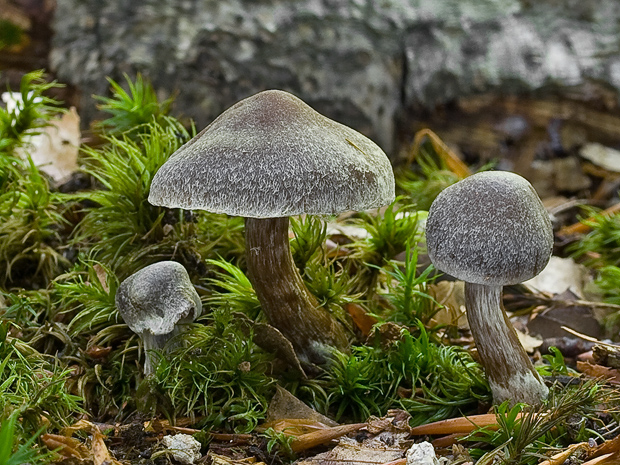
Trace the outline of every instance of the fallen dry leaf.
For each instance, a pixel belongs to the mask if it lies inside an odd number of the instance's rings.
[[[272,398],[266,413],[265,423],[271,423],[283,420],[294,420],[304,422],[315,425],[319,424],[325,427],[337,426],[338,423],[323,415],[311,408],[288,391],[280,386],[276,386],[276,392]]]
[[[386,415],[380,418],[372,416],[368,418],[366,429],[372,434],[378,434],[382,432],[405,433],[409,434],[411,429],[409,425],[409,422],[411,418],[410,414],[404,410],[400,409],[389,409]]]
[[[352,303],[347,303],[344,307],[351,317],[354,323],[366,338],[370,333],[373,327],[378,321],[376,318],[368,314],[360,305]]]
[[[44,128],[41,133],[31,137],[25,149],[30,156],[34,164],[43,172],[50,176],[56,183],[61,184],[69,179],[72,173],[78,169],[77,161],[81,135],[79,125],[80,119],[75,108],[71,106],[71,109],[60,117],[50,121],[49,125]]]
[[[615,384],[620,384],[620,371],[616,369],[611,368],[586,362],[576,361],[577,370],[591,377],[596,378],[604,378],[609,382]]]
[[[81,460],[85,460],[90,457],[90,452],[86,446],[80,441],[74,438],[61,435],[47,433],[41,436],[41,440],[49,450],[57,450],[57,452],[65,457],[72,457]]]
[[[68,442],[78,441],[70,437],[74,433],[78,431],[82,431],[91,435],[90,446],[90,450],[86,453],[89,454],[81,459],[83,460],[87,458],[93,461],[94,465],[122,465],[119,461],[115,460],[111,455],[105,443],[105,437],[101,432],[97,425],[89,421],[82,419],[71,426],[63,429],[64,437]]]
[[[282,432],[288,435],[295,436],[299,436],[313,432],[327,429],[331,427],[322,423],[306,419],[283,419],[266,422],[260,425],[259,431],[263,431],[270,428],[277,432]]]
[[[99,430],[96,426],[92,431],[91,446],[92,455],[93,461],[95,465],[109,465],[116,464],[121,465],[120,462],[116,461],[111,455],[104,441],[105,437]]]
[[[112,352],[112,346],[105,347],[94,345],[86,348],[85,354],[91,358],[96,359],[100,359],[104,358]]]
[[[556,256],[552,256],[544,269],[536,276],[524,282],[523,284],[534,289],[539,293],[543,292],[553,295],[560,295],[569,290],[580,299],[584,299],[584,285],[591,280],[589,273],[585,266],[578,264],[571,258],[563,258]]]
[[[107,283],[108,274],[104,267],[97,263],[93,265],[93,268],[96,274],[97,278],[103,289],[106,293],[109,293],[109,287]]]
[[[428,286],[428,294],[432,297],[442,306],[439,311],[434,314],[432,320],[434,324],[455,326],[461,329],[469,329],[466,313],[464,286],[464,282],[460,281],[442,281]]]
[[[580,156],[605,169],[606,170],[616,172],[620,172],[620,151],[603,145],[599,143],[587,143],[579,151]]]
[[[602,317],[608,310],[607,304],[600,305],[599,303],[573,299],[574,296],[567,291],[565,295],[574,300],[566,300],[559,296],[555,297],[547,303],[547,308],[542,311],[537,312],[535,317],[530,320],[527,324],[528,329],[533,333],[540,335],[545,340],[550,338],[567,336],[564,327],[568,325],[574,330],[592,337],[599,337],[602,333],[602,328],[600,322]]]
[[[518,338],[520,342],[524,348],[528,353],[532,353],[539,347],[543,345],[543,339],[540,337],[532,336],[529,334],[527,334],[516,328],[515,329]]]

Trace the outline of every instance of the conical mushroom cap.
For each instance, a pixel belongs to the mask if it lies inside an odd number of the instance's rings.
[[[549,217],[539,197],[529,182],[519,175],[507,172],[483,172],[471,176],[447,188],[439,194],[431,206],[426,225],[426,236],[429,257],[436,268],[466,282],[489,285],[506,285],[519,283],[538,275],[548,262],[553,248],[553,232]]]
[[[163,261],[148,266],[135,273],[123,281],[117,290],[115,299],[118,311],[125,322],[133,332],[140,335],[146,333],[158,336],[172,333],[178,323],[188,323],[193,321],[201,314],[202,304],[185,268],[179,263],[171,261]]]
[[[325,117],[296,97],[284,91],[272,90],[262,92],[238,102],[223,113],[198,135],[174,153],[155,175],[150,189],[149,202],[155,205],[188,209],[199,209],[232,215],[259,218],[280,217],[302,214],[336,214],[344,211],[369,209],[390,203],[394,198],[394,178],[390,163],[384,152],[369,139],[350,128]]]

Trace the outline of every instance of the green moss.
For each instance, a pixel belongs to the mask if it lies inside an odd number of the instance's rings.
[[[415,425],[476,411],[479,402],[488,402],[491,396],[481,368],[463,348],[442,345],[440,328],[432,327],[432,316],[439,306],[427,293],[432,271],[417,262],[425,250],[423,234],[424,210],[437,189],[453,179],[427,161],[419,185],[400,184],[414,200],[404,197],[379,212],[357,214],[345,221],[368,234],[363,238],[329,237],[323,219],[308,217],[292,220],[291,251],[305,283],[321,304],[351,328],[352,347],[345,353],[335,352],[330,363],[307,379],[253,342],[252,321],[264,322],[260,304],[245,273],[244,218],[151,206],[147,200],[153,174],[194,132],[169,115],[170,98],[160,102],[152,86],[140,77],[127,81],[128,91],[112,81],[112,96],[98,99],[111,116],[97,127],[103,132],[97,146],[83,148],[80,159],[84,174],[92,181],[90,188],[67,194],[57,194],[33,164],[17,155],[28,151],[27,137],[40,130],[59,107],[44,94],[55,84],[44,83],[42,73],[32,73],[22,81],[20,112],[0,110],[0,333],[0,410],[1,434],[12,429],[13,444],[24,444],[38,433],[42,416],[48,419],[51,432],[87,413],[92,419],[123,422],[137,415],[171,418],[191,417],[204,431],[254,432],[265,415],[276,384],[282,384],[313,407],[342,421],[364,420],[370,415],[384,415],[390,407],[407,409]],[[154,375],[144,379],[142,342],[123,322],[115,307],[115,291],[124,278],[149,264],[170,258],[185,265],[204,303],[204,315],[183,334],[185,344],[159,356]],[[614,264],[616,219],[611,218],[583,242],[582,251],[602,247],[605,258]],[[378,321],[369,339],[361,336],[348,314],[349,303],[366,310]],[[514,443],[530,454],[544,437],[548,445],[563,445],[553,434],[562,427],[558,425]],[[508,437],[519,433],[515,426],[503,425],[503,432],[481,448],[480,457]],[[555,354],[546,374],[565,374],[563,361]],[[608,271],[606,293],[612,299],[618,272]],[[287,439],[269,432],[267,444],[279,443],[284,454]],[[528,463],[529,456],[512,454],[513,463]],[[595,394],[583,414],[593,418]],[[24,421],[13,424],[17,414]],[[241,312],[247,319],[236,320]]]
[[[334,359],[325,373],[319,379],[308,384],[294,387],[298,394],[314,405],[318,409],[339,419],[363,421],[370,415],[384,416],[389,408],[402,408],[412,414],[412,425],[448,418],[474,410],[480,400],[490,400],[490,392],[480,365],[473,361],[468,353],[457,347],[446,346],[432,342],[421,324],[418,337],[414,337],[403,327],[397,339],[383,341],[379,335],[374,344],[353,346],[350,354],[336,353]],[[316,397],[316,391],[323,395]]]

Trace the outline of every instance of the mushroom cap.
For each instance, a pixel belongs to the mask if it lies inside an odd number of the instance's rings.
[[[429,257],[436,268],[466,282],[487,285],[506,285],[519,283],[538,275],[548,262],[553,248],[553,233],[550,218],[535,190],[527,180],[517,174],[506,172],[482,172],[466,178],[442,191],[431,205],[426,225],[426,236]]]
[[[123,281],[118,288],[115,299],[118,311],[129,328],[137,334],[149,333],[155,335],[163,335],[172,333],[177,323],[188,323],[193,321],[201,314],[202,304],[185,268],[181,264],[171,261],[163,261],[148,266],[138,271]]]
[[[344,211],[374,208],[390,203],[394,198],[394,177],[390,162],[384,152],[371,140],[352,129],[323,116],[292,94],[277,89],[258,93],[237,103],[224,112],[200,133],[174,153],[154,176],[148,200],[155,205],[188,209],[199,209],[232,215],[259,218],[281,217],[302,214],[336,214]]]

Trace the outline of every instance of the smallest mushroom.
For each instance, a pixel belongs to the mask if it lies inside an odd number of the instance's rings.
[[[183,331],[184,324],[190,323],[200,316],[202,309],[202,304],[185,268],[181,264],[171,261],[162,261],[146,267],[135,273],[122,282],[117,291],[115,300],[119,313],[129,328],[141,338],[145,352],[144,374],[148,375],[153,372],[154,366],[153,350],[161,350],[173,348],[165,345],[170,339]]]

